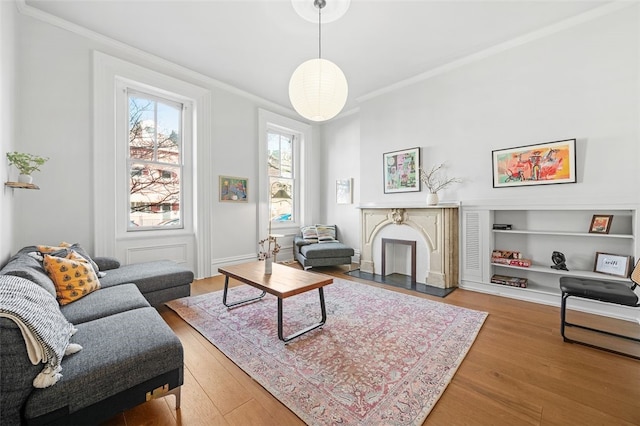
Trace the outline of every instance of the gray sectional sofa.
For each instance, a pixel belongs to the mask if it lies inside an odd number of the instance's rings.
[[[43,268],[42,262],[34,256],[35,247],[25,247],[9,260],[0,272],[0,299],[6,301],[7,289],[11,288],[16,298],[29,298],[34,290],[50,307],[53,298],[54,317],[61,316],[78,330],[70,338],[70,342],[83,346],[79,352],[63,356],[61,364],[61,378],[50,387],[34,388],[34,379],[43,371],[43,364],[32,365],[23,335],[15,320],[0,316],[0,417],[2,425],[35,424],[58,424],[63,425],[96,424],[150,399],[171,394],[176,396],[176,408],[179,408],[180,387],[183,383],[183,349],[179,340],[152,305],[158,305],[175,298],[189,295],[194,273],[170,261],[152,262],[120,266],[116,260],[109,258],[93,258],[102,275],[99,279],[101,288],[61,307],[57,303],[54,285]],[[3,307],[0,303],[0,315]]]

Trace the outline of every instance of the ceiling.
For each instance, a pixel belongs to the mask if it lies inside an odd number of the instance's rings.
[[[289,79],[297,65],[318,55],[318,26],[296,14],[290,0],[143,0],[129,1],[107,0],[26,0],[26,4],[205,75],[290,109],[288,94]],[[345,112],[357,107],[359,98],[456,60],[587,11],[611,1],[563,0],[442,1],[428,0],[351,0],[350,7],[342,18],[322,26],[322,57],[336,63],[344,72],[349,84],[349,94]]]

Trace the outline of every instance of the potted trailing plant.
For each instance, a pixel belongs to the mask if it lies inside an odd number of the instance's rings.
[[[24,183],[31,183],[32,181],[31,173],[35,171],[40,171],[40,167],[50,158],[46,157],[43,157],[27,153],[15,152],[8,152],[6,155],[10,165],[14,165],[19,171],[19,182]]]
[[[455,183],[460,183],[463,181],[458,178],[452,178],[442,177],[440,174],[441,170],[444,166],[444,162],[436,165],[427,171],[423,169],[420,170],[420,178],[423,184],[428,188],[429,192],[427,199],[427,205],[437,205],[439,201],[437,192]]]

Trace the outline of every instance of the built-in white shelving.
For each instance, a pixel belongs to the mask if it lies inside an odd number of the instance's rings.
[[[492,207],[488,206],[468,207],[463,205],[461,216],[462,230],[461,288],[530,301],[560,306],[559,278],[563,276],[631,283],[629,278],[603,274],[594,271],[596,253],[607,253],[632,257],[632,262],[637,260],[639,242],[637,237],[638,221],[635,206],[614,207],[610,206],[592,206],[576,208],[557,206],[548,208],[537,206]],[[493,250],[519,251],[523,258],[531,260],[531,266],[527,267],[491,263],[491,254]],[[614,216],[609,234],[590,233],[589,228],[594,214]],[[525,278],[529,281],[526,288],[512,287],[490,282],[493,274]],[[554,251],[562,252],[566,256],[568,271],[551,268],[551,256]],[[609,306],[591,306],[582,310],[608,314]],[[511,230],[492,229],[494,224],[510,224]],[[628,312],[609,315],[629,318]]]

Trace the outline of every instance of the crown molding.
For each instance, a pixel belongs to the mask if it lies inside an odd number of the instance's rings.
[[[612,2],[548,26],[480,51],[425,72],[356,98],[359,103],[370,100],[377,97],[417,83],[498,54],[503,52],[552,35],[565,30],[613,13],[639,3],[637,1],[629,0],[617,0]]]
[[[294,110],[275,103],[213,78],[159,57],[150,53],[83,27],[31,6],[27,5],[25,0],[15,0],[17,8],[21,14],[68,31],[85,38],[122,51],[140,58],[150,64],[177,72],[199,84],[206,85],[232,93],[257,103],[262,107],[267,107],[280,113],[295,116],[297,115]]]

